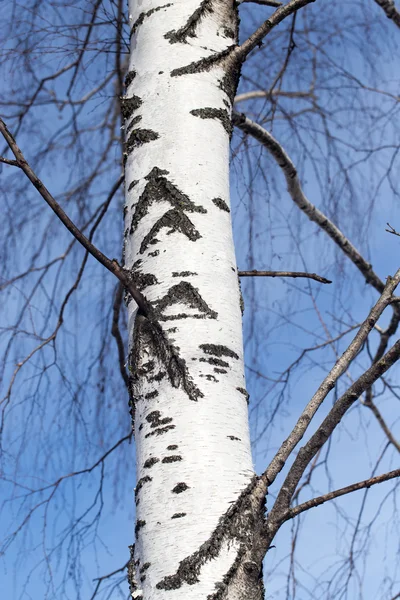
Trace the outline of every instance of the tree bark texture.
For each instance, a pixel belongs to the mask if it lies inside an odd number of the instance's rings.
[[[126,79],[126,94],[122,101],[126,140],[125,268],[148,302],[148,311],[138,310],[135,302],[127,295],[130,339],[129,366],[137,457],[135,569],[138,589],[134,596],[146,599],[259,599],[263,596],[260,560],[252,560],[260,538],[265,503],[249,494],[256,481],[251,456],[243,358],[240,295],[231,226],[229,187],[229,147],[232,103],[241,67],[230,56],[237,44],[238,12],[231,0],[182,0],[164,3],[153,0],[130,0],[129,19],[132,34],[129,70]]]

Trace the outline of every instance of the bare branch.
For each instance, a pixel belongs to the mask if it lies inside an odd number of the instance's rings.
[[[19,167],[19,165],[17,161],[16,160],[8,159],[2,156],[0,156],[0,163],[9,164],[7,165]]]
[[[294,164],[288,155],[277,140],[273,137],[271,133],[252,121],[243,114],[233,112],[233,123],[243,131],[250,135],[262,144],[270,153],[282,170],[286,179],[289,194],[295,203],[308,217],[312,221],[316,223],[321,227],[352,261],[364,276],[367,282],[371,284],[376,290],[382,293],[384,286],[383,282],[372,269],[372,265],[368,263],[346,237],[327,216],[310,202],[304,193]]]
[[[248,3],[252,3],[266,6],[277,7],[282,6],[283,3],[278,1],[279,0],[237,0],[237,4]]]
[[[272,29],[286,18],[301,8],[315,1],[316,0],[290,0],[288,3],[280,7],[242,44],[236,48],[232,55],[233,56],[240,59],[243,62],[251,51],[257,46],[261,44],[263,40]]]
[[[386,354],[369,368],[335,403],[327,416],[306,444],[302,447],[297,455],[281,488],[274,505],[268,516],[266,527],[268,533],[266,542],[268,547],[282,523],[282,519],[289,509],[290,503],[299,481],[308,465],[332,434],[341,421],[344,415],[359,397],[400,358],[400,340],[398,340]]]
[[[378,408],[372,400],[371,395],[373,394],[367,392],[367,398],[365,401],[361,400],[362,404],[370,409],[374,415],[383,431],[391,444],[396,448],[399,453],[400,451],[400,444],[394,437]],[[371,392],[371,389],[367,391]]]
[[[132,283],[127,272],[121,267],[116,259],[111,260],[107,257],[97,248],[93,245],[67,215],[44,185],[36,175],[29,165],[3,120],[0,118],[0,131],[8,144],[16,159],[18,165],[39,192],[43,198],[70,232],[87,251],[106,268],[117,277],[130,293],[144,314],[147,315],[149,311],[149,306],[147,301],[143,295]],[[120,178],[116,185],[118,188],[121,183],[122,179]]]
[[[384,230],[386,231],[397,236],[400,236],[400,233],[395,230],[389,223],[387,223],[388,229]]]
[[[400,13],[397,9],[395,5],[394,0],[374,0],[384,11],[387,17],[390,19],[400,28]]]
[[[270,485],[284,466],[287,459],[304,434],[317,410],[328,394],[333,388],[341,375],[345,372],[352,361],[358,353],[383,311],[390,303],[391,297],[400,280],[400,268],[393,277],[389,277],[386,285],[382,294],[346,350],[337,361],[312,398],[303,411],[291,433],[283,443],[263,475]],[[374,366],[379,362],[378,360]]]
[[[400,477],[400,469],[397,469],[382,475],[370,478],[339,489],[307,501],[297,506],[290,509],[284,516],[283,522],[293,518],[311,508],[321,505],[328,501],[358,490],[369,488],[374,485],[399,477]]]
[[[315,99],[314,93],[312,90],[308,91],[287,91],[281,90],[275,89],[277,90],[255,90],[236,95],[234,99],[234,104],[248,100],[256,98],[268,98],[278,96],[286,98],[300,99],[298,98],[306,99],[310,98]]]
[[[288,271],[264,271],[253,270],[249,271],[239,271],[238,273],[240,277],[258,276],[267,277],[281,277],[304,278],[309,278],[317,281],[321,283],[328,284],[332,283],[332,281],[313,273],[300,272]]]

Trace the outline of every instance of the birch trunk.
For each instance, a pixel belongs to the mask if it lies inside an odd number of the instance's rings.
[[[125,266],[148,302],[147,311],[138,310],[135,302],[127,298],[129,315],[130,367],[137,459],[135,568],[138,589],[132,596],[150,600],[263,598],[261,567],[254,557],[263,516],[263,500],[255,505],[248,494],[256,480],[251,457],[243,360],[240,296],[232,236],[229,190],[229,141],[231,130],[231,109],[240,69],[229,57],[237,41],[238,15],[231,0],[183,0],[166,3],[154,0],[130,0],[129,18],[132,31],[130,63],[122,109],[125,120],[126,148]]]

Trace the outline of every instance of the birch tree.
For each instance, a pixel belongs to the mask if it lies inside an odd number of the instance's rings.
[[[274,98],[311,99],[313,111],[317,112],[314,90],[286,92],[279,87],[293,51],[296,14],[319,8],[316,0],[291,0],[284,6],[274,0],[256,2],[269,14],[247,35],[239,37],[239,4],[226,0],[196,0],[162,3],[154,0],[130,1],[126,18],[130,34],[130,47],[123,90],[122,31],[125,19],[121,2],[116,5],[116,95],[118,108],[112,118],[111,135],[121,125],[124,173],[115,181],[104,202],[83,226],[74,222],[32,164],[15,131],[1,120],[0,128],[9,151],[0,160],[22,172],[86,252],[74,284],[66,294],[54,331],[41,339],[13,371],[3,404],[7,410],[15,381],[24,365],[56,339],[64,321],[64,309],[80,282],[90,254],[119,280],[113,303],[112,333],[117,342],[120,372],[128,390],[131,424],[136,448],[135,533],[127,572],[132,598],[234,600],[268,598],[268,582],[264,590],[263,561],[283,524],[317,505],[398,477],[398,468],[340,487],[296,505],[307,468],[311,473],[319,456],[348,412],[362,400],[375,417],[388,444],[398,453],[399,443],[374,402],[373,384],[385,375],[400,357],[400,341],[388,345],[398,326],[400,315],[395,291],[400,279],[399,269],[386,279],[379,276],[355,245],[323,210],[315,207],[305,193],[293,159],[266,126],[240,111],[243,102],[265,97],[271,102],[273,116],[277,109]],[[353,337],[331,365],[309,401],[296,412],[294,426],[284,434],[282,442],[260,475],[254,471],[250,442],[247,390],[244,373],[240,276],[305,277],[324,287],[331,280],[311,272],[238,270],[232,233],[230,177],[230,142],[234,127],[259,144],[277,165],[286,182],[291,201],[332,241],[377,294],[368,315],[339,337],[352,332]],[[290,36],[282,66],[268,91],[256,89],[237,95],[240,77],[247,60],[262,49],[271,35],[286,21]],[[96,230],[123,182],[125,187],[123,260],[112,259],[92,242]],[[332,390],[339,391],[339,379],[348,372],[377,330],[381,338],[367,365],[353,377],[316,425],[314,417]],[[55,78],[72,69],[67,95],[73,113],[79,103],[70,98],[100,5],[96,2],[78,59],[56,71]],[[128,433],[92,466],[61,476],[57,483],[40,487],[34,493],[57,490],[64,480],[103,465],[109,453],[132,436]],[[119,327],[123,295],[127,309],[127,351]],[[20,124],[49,79],[43,78],[38,90],[19,115]],[[375,1],[396,25],[398,16],[391,4]],[[386,330],[376,323],[387,308],[393,312]],[[108,149],[100,157],[92,178],[96,177]],[[265,504],[271,487],[275,501]],[[75,113],[70,131],[77,130]],[[102,582],[99,578],[94,595]]]

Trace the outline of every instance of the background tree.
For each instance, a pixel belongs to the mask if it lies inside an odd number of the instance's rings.
[[[330,277],[334,285],[298,281],[244,279],[246,359],[256,466],[271,482],[278,469],[272,459],[321,381],[357,331],[356,343],[313,399],[313,408],[325,398],[304,448],[270,487],[268,536],[272,537],[284,517],[289,519],[309,506],[304,501],[349,483],[391,471],[394,478],[399,444],[396,437],[397,394],[396,379],[383,374],[378,385],[370,385],[397,355],[397,344],[390,349],[398,324],[397,304],[389,298],[397,279],[384,291],[385,277],[397,270],[397,238],[384,233],[385,222],[397,222],[396,190],[398,85],[393,68],[399,34],[392,22],[383,18],[389,3],[317,3],[295,13],[270,30],[261,47],[255,47],[244,68],[233,121],[237,128],[232,141],[232,209],[239,266],[251,270],[269,268],[309,270]],[[15,174],[15,157],[5,153],[1,183],[4,202],[2,262],[4,267],[2,291],[8,318],[2,330],[4,396],[2,402],[2,421],[3,549],[18,571],[17,593],[30,597],[41,579],[43,597],[127,594],[123,558],[108,560],[104,553],[110,506],[124,507],[123,524],[133,485],[131,435],[121,377],[126,384],[126,326],[121,287],[68,236],[20,171]],[[74,7],[55,4],[7,5],[3,21],[7,38],[2,64],[8,85],[2,100],[2,115],[32,167],[79,228],[107,257],[119,256],[122,236],[122,186],[121,99],[129,49],[129,21],[123,4],[95,2]],[[267,597],[395,597],[399,590],[396,579],[395,538],[396,484],[385,484],[380,492],[364,490],[362,501],[335,501],[322,521],[334,518],[340,539],[330,557],[316,553],[321,562],[310,569],[315,556],[309,544],[319,509],[307,514],[306,528],[297,516],[288,545],[283,527],[266,561]],[[242,7],[242,41],[246,40],[274,10],[249,3]],[[373,543],[382,557],[381,530],[385,530],[388,559],[372,589]],[[340,408],[350,408],[338,432],[322,447],[318,424],[327,416],[326,428],[340,421]],[[95,585],[86,579],[94,570],[93,555],[100,563]],[[283,474],[293,499],[280,492]],[[122,530],[117,543],[121,547],[132,541],[129,531],[124,544]],[[329,415],[329,388],[336,407]],[[16,558],[16,543],[23,552]]]

